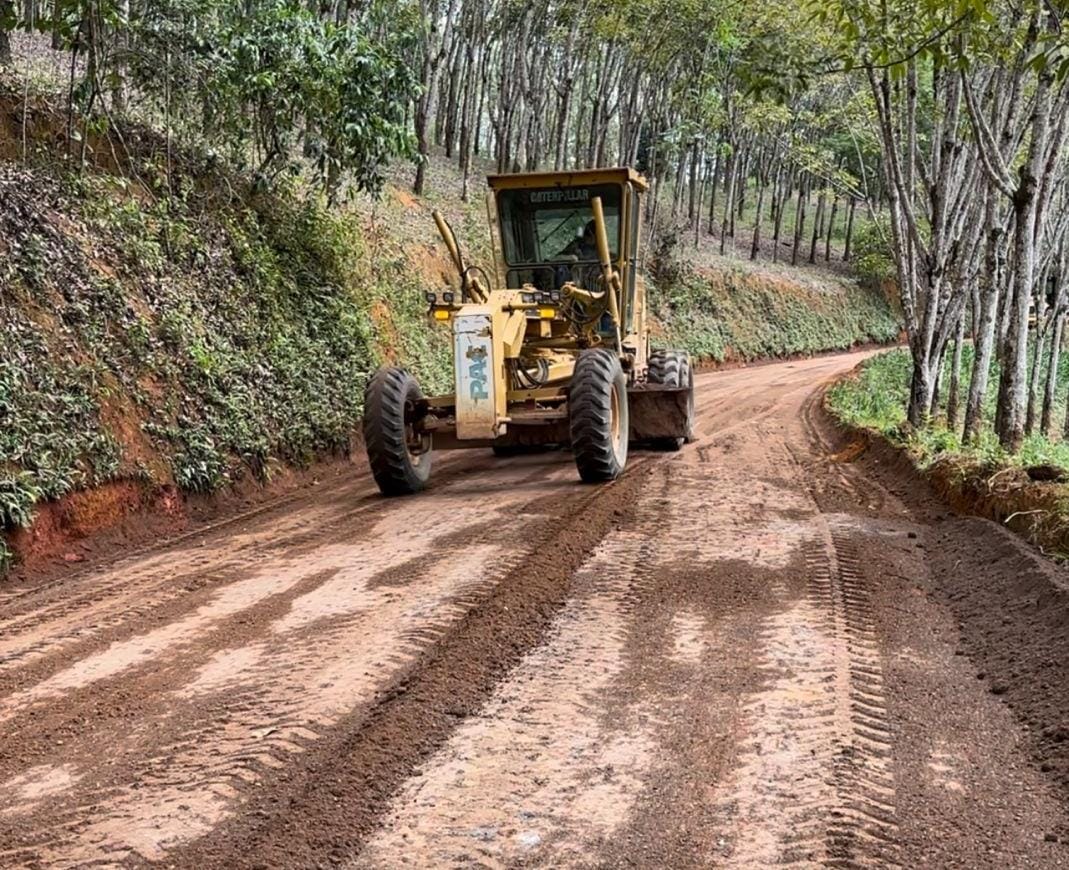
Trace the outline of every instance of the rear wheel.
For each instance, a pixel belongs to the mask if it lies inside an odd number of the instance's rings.
[[[627,460],[629,423],[626,379],[616,353],[601,348],[583,351],[577,361],[569,393],[569,424],[571,445],[581,480],[590,483],[615,480],[623,471]]]
[[[424,489],[430,477],[432,460],[430,436],[416,433],[417,406],[423,396],[417,381],[405,370],[386,366],[375,373],[366,388],[363,428],[366,450],[374,478],[383,495],[394,496],[413,494]]]
[[[651,446],[658,449],[677,451],[687,442],[693,441],[693,423],[695,414],[694,401],[694,378],[689,353],[685,351],[671,350],[657,350],[650,355],[648,366],[647,381],[652,384],[688,389],[687,408],[687,418],[683,435],[677,437],[656,439]]]

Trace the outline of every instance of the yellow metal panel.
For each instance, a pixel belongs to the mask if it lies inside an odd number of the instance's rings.
[[[644,177],[629,167],[619,167],[593,170],[579,170],[571,172],[546,172],[505,175],[490,175],[487,179],[489,185],[493,190],[533,188],[559,186],[564,187],[615,183],[620,184],[632,183],[642,191],[648,190],[648,185]]]
[[[565,398],[562,388],[558,387],[546,387],[537,389],[512,391],[508,393],[508,402],[515,402],[561,400]]]
[[[518,356],[523,345],[527,322],[526,312],[522,310],[509,312],[502,324],[502,335],[503,359],[514,359]]]

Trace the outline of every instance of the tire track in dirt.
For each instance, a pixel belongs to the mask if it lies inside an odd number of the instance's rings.
[[[441,746],[461,720],[478,710],[500,677],[542,638],[554,613],[565,601],[574,570],[610,531],[625,520],[629,510],[616,504],[629,505],[646,480],[646,462],[638,459],[621,480],[596,490],[586,489],[578,500],[561,505],[556,516],[547,520],[538,547],[476,603],[450,631],[422,651],[417,661],[358,719],[340,724],[332,740],[323,742],[279,793],[246,806],[242,815],[173,857],[180,863],[208,863],[218,866],[307,865],[326,855],[333,864],[353,856],[387,807],[387,800],[419,763]]]
[[[179,540],[186,544],[198,538],[197,546],[175,550],[176,542],[166,544],[167,550],[148,556],[133,567],[111,568],[91,589],[43,607],[0,620],[0,694],[16,685],[45,679],[65,663],[116,642],[136,631],[145,619],[178,618],[210,600],[219,584],[230,582],[254,559],[300,555],[337,535],[342,527],[351,536],[377,522],[383,511],[400,510],[398,503],[386,503],[366,492],[368,481],[360,480],[361,503],[348,508],[345,497],[353,494],[351,485],[332,488],[328,504],[308,503],[299,511],[226,536],[226,548],[215,546],[222,532],[230,529],[239,519],[225,520],[214,530],[183,535]],[[438,482],[440,487],[449,487],[449,478]],[[256,509],[250,515],[259,516],[264,510]],[[327,494],[316,492],[317,499]]]
[[[749,735],[730,784],[720,789],[720,807],[730,831],[723,853],[726,867],[799,866],[882,867],[897,866],[895,791],[891,764],[893,736],[884,703],[880,653],[854,545],[821,511],[807,483],[805,470],[787,443],[771,433],[760,432],[773,465],[784,463],[810,502],[809,532],[803,546],[805,587],[801,598],[793,598],[785,585],[774,590],[785,604],[763,621],[761,640],[765,684],[744,706]]]
[[[887,714],[880,649],[871,614],[871,603],[859,569],[856,547],[847,535],[823,520],[823,553],[810,561],[810,594],[830,616],[829,627],[838,642],[839,653],[836,672],[840,698],[848,696],[848,740],[837,749],[832,780],[837,800],[826,829],[826,850],[830,865],[846,867],[899,866],[896,838],[897,825],[892,755],[894,732]]]
[[[607,538],[577,572],[572,597],[547,636],[496,689],[485,707],[458,727],[449,741],[404,784],[365,850],[351,865],[356,868],[415,866],[647,866],[653,861],[676,867],[664,852],[640,852],[645,835],[662,842],[666,825],[682,828],[672,852],[700,864],[711,860],[702,796],[716,770],[715,751],[701,738],[730,732],[733,713],[721,680],[699,680],[693,669],[713,654],[733,655],[726,637],[745,636],[746,618],[731,617],[733,610],[765,600],[770,594],[752,581],[787,570],[808,532],[794,514],[809,502],[782,488],[783,480],[753,481],[741,466],[712,468],[696,450],[658,460],[627,524]],[[696,788],[694,792],[673,791],[681,779]],[[679,754],[708,768],[682,766]],[[736,681],[750,672],[742,665]],[[678,812],[689,816],[681,827]]]
[[[656,748],[650,730],[621,733],[602,724],[602,699],[620,669],[633,604],[647,593],[651,543],[646,529],[658,513],[640,505],[633,514],[634,523],[610,533],[576,572],[572,587],[584,600],[582,611],[569,607],[555,622],[544,643],[529,653],[477,714],[467,719],[446,743],[399,792],[373,840],[351,866],[362,869],[394,866],[515,865],[551,849],[555,863],[579,864],[593,842],[609,835],[625,819]]]
[[[87,705],[109,707],[109,718],[120,715],[119,732],[107,722],[96,734],[79,734],[80,753],[73,762],[61,748],[52,764],[36,773],[38,792],[64,770],[70,794],[49,793],[51,823],[35,832],[25,819],[40,807],[32,801],[16,812],[15,830],[0,830],[0,839],[21,841],[19,850],[6,856],[55,865],[93,860],[104,855],[160,857],[167,849],[216,825],[254,788],[302,754],[354,708],[373,701],[375,694],[434,644],[527,555],[529,529],[547,520],[524,509],[532,493],[504,485],[509,495],[476,504],[442,486],[438,499],[386,503],[408,506],[381,514],[370,543],[322,546],[315,560],[295,558],[221,590],[233,603],[214,602],[191,617],[195,624],[167,623],[159,630],[171,644],[152,644],[137,636],[105,652],[125,667],[136,663],[137,653],[147,649],[148,682],[120,669],[112,682],[97,685],[82,698],[66,684],[58,688],[74,704],[48,708],[55,716],[78,719]],[[265,612],[258,630],[233,647],[226,646],[225,612],[246,623],[258,619],[247,607],[263,600],[264,587],[286,592],[283,612]],[[412,577],[417,596],[397,591],[396,558],[407,551],[423,561]],[[571,468],[557,457],[541,470],[542,484],[571,475]],[[100,675],[80,663],[66,683]],[[324,576],[295,595],[292,588],[312,571]],[[149,701],[128,695],[131,678],[149,693]],[[153,663],[165,651],[177,656],[161,673]],[[531,469],[519,462],[504,477],[530,477]],[[375,583],[378,573],[391,573],[392,583]],[[96,751],[108,758],[103,768],[91,758]],[[216,629],[217,643],[203,636],[208,627]],[[481,538],[494,543],[457,546]],[[97,807],[91,819],[83,813],[86,806]],[[117,758],[108,748],[112,745],[123,747]],[[357,540],[372,532],[357,528]]]

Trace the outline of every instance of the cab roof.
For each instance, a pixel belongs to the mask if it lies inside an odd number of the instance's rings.
[[[494,190],[546,188],[558,187],[563,188],[580,187],[601,184],[620,184],[631,183],[642,192],[648,191],[648,184],[643,176],[630,167],[612,168],[558,172],[544,172],[490,175],[487,179],[489,187]]]

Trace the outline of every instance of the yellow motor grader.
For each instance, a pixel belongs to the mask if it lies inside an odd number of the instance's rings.
[[[430,321],[452,332],[455,392],[447,396],[425,397],[413,376],[403,368],[383,367],[366,385],[363,433],[371,468],[381,492],[393,496],[418,492],[429,482],[433,450],[482,447],[504,456],[556,445],[571,448],[582,481],[612,481],[624,471],[630,443],[675,451],[692,438],[694,410],[693,368],[687,352],[650,349],[646,292],[640,266],[642,197],[648,192],[644,178],[629,168],[490,176],[488,205],[495,258],[493,273],[465,263],[452,230],[437,211],[434,217],[460,277],[459,292],[427,292]]]

